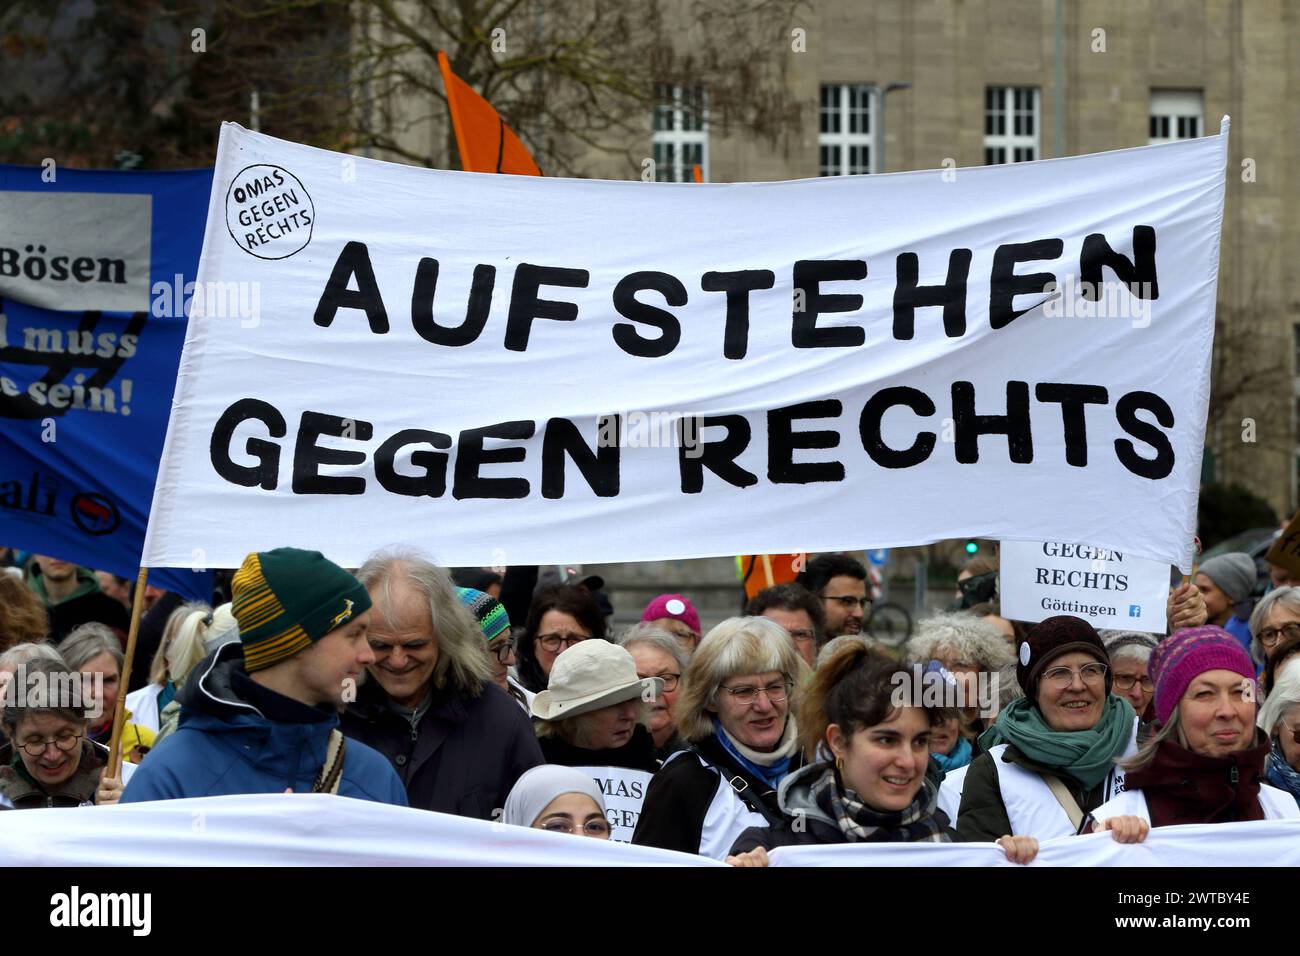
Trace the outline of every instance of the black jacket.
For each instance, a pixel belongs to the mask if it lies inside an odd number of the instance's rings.
[[[683,751],[688,750],[690,746],[679,734],[675,733],[662,747],[655,748],[655,758],[660,767],[674,754]]]
[[[494,684],[487,683],[478,697],[435,689],[432,702],[414,730],[406,718],[392,709],[381,686],[371,678],[359,688],[357,701],[349,704],[340,721],[343,734],[375,748],[390,761],[405,785],[410,807],[488,820],[500,809],[519,776],[544,761],[531,723],[514,700]]]
[[[93,591],[52,606],[46,605],[49,627],[49,643],[56,644],[78,626],[88,623],[101,623],[116,631],[126,634],[130,620],[129,613],[118,601],[99,591]]]
[[[576,747],[557,737],[540,738],[540,744],[545,763],[570,767],[617,767],[643,771],[653,774],[660,767],[651,735],[645,727],[638,723],[629,742],[622,747],[612,749],[592,750]]]
[[[776,790],[750,775],[713,736],[693,744],[689,750],[666,763],[651,781],[633,839],[634,844],[697,854],[701,852],[704,820],[719,793],[736,793],[732,816],[750,811],[760,813],[772,823],[779,823],[783,816],[778,802]],[[790,770],[791,774],[803,765],[802,753],[791,758]],[[730,791],[719,791],[720,778],[731,782]]]
[[[770,850],[785,846],[834,844],[849,842],[840,826],[812,799],[811,787],[822,775],[824,765],[804,766],[800,771],[788,775],[778,793],[779,804],[783,815],[780,822],[768,827],[752,827],[743,832],[731,849],[731,855],[745,853],[760,846]]]
[[[767,827],[755,827],[745,830],[733,845],[731,855],[744,853],[761,846],[768,850],[787,846],[839,844],[850,842],[838,823],[812,796],[812,789],[826,769],[826,764],[813,764],[788,775],[782,782],[779,792],[779,800],[783,818],[780,823]],[[955,833],[947,824],[947,817],[936,810],[950,839],[955,839]],[[929,786],[936,788],[941,778],[937,770]]]

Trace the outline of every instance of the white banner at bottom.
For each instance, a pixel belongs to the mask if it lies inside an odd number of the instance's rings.
[[[1121,845],[1108,833],[1064,837],[1042,842],[1032,866],[1079,867],[1288,867],[1300,866],[1300,820],[1267,820],[1240,823],[1183,825],[1152,829],[1142,844]],[[989,843],[934,844],[930,843],[879,843],[789,847],[771,852],[773,866],[861,866],[882,867],[905,866],[1012,866],[999,846]]]
[[[319,794],[260,794],[152,802],[116,806],[0,812],[0,867],[37,866],[671,866],[724,866],[709,858]],[[1043,842],[1034,866],[1300,866],[1300,820],[1170,827],[1152,831],[1143,845],[1118,845],[1108,833]],[[991,844],[872,844],[781,848],[771,853],[774,866],[1009,866],[1001,849]]]

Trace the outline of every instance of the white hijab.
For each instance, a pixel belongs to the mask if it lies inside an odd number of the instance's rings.
[[[545,808],[559,796],[569,793],[576,793],[586,795],[593,799],[603,815],[606,811],[602,794],[594,779],[587,774],[573,768],[555,765],[542,765],[530,769],[519,778],[506,799],[502,819],[507,824],[530,828]]]

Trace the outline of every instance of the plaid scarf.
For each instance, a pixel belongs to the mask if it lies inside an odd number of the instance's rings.
[[[952,842],[947,830],[949,821],[946,814],[936,807],[941,776],[931,764],[922,786],[911,804],[903,810],[884,812],[868,807],[855,791],[844,787],[837,769],[827,762],[825,769],[810,790],[810,795],[819,807],[836,821],[849,842]]]

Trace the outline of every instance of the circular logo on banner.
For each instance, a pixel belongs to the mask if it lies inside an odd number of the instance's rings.
[[[1022,642],[1019,649],[1019,657],[1020,663],[1024,666],[1028,666],[1030,661],[1031,653],[1030,645],[1026,642]]]
[[[251,255],[268,260],[288,258],[305,248],[311,239],[315,216],[314,204],[300,180],[286,169],[271,164],[256,164],[244,168],[232,178],[226,199],[226,219],[229,232],[238,245]]]
[[[70,505],[72,519],[81,530],[89,534],[98,536],[108,534],[117,529],[120,524],[120,515],[115,504],[104,495],[96,493],[79,493],[72,498]]]

